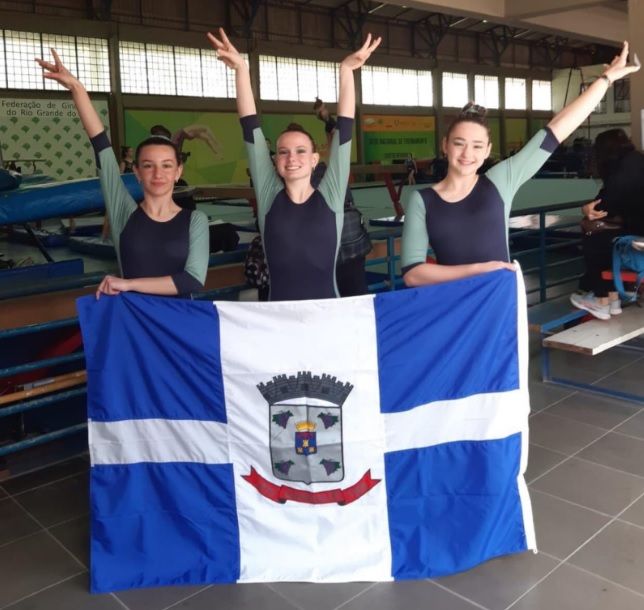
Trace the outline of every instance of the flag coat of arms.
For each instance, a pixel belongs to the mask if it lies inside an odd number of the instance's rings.
[[[185,301],[130,294],[77,301],[87,359],[89,436],[91,463],[91,589],[96,593],[136,587],[214,583],[289,581],[334,582],[429,578],[466,570],[490,558],[536,548],[529,497],[524,480],[528,446],[527,329],[524,287],[520,273],[500,271],[440,285],[376,295],[322,301],[255,303]]]

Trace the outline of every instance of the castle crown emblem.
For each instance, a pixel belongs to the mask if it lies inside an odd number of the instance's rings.
[[[269,404],[272,405],[292,399],[306,397],[324,400],[338,406],[342,406],[353,388],[352,384],[338,381],[336,377],[327,374],[315,375],[305,370],[294,375],[280,375],[274,376],[272,381],[257,384],[257,388]]]

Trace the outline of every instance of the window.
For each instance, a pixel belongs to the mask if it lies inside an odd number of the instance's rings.
[[[4,45],[4,36],[1,36],[2,32],[0,29],[0,88],[7,88],[7,76],[5,56]]]
[[[176,69],[177,86],[177,90],[181,95],[201,97],[204,95],[203,88],[200,55],[199,49],[186,48],[182,47],[175,47],[174,52],[174,57]]]
[[[298,59],[277,57],[277,71],[279,98],[281,100],[300,100],[298,84]],[[315,95],[311,93],[307,99],[314,99]]]
[[[147,80],[147,67],[145,49],[144,43],[126,42],[121,42],[119,46],[121,88],[124,93],[148,93]]]
[[[77,62],[78,68],[77,72],[78,76],[81,81],[89,91],[95,91],[110,92],[110,69],[109,62],[108,41],[104,39],[98,39],[83,37],[76,37]]]
[[[444,72],[442,75],[442,88],[443,106],[448,107],[463,107],[469,102],[468,87],[468,83],[467,74],[460,73]]]
[[[34,57],[43,57],[40,34],[4,30],[5,53],[7,68],[7,84],[8,88],[25,89],[45,89],[42,69],[34,61]]]
[[[613,82],[614,108],[614,113],[630,112],[630,83],[629,79],[621,79]]]
[[[43,77],[42,70],[33,59],[38,57],[51,58],[49,48],[55,48],[68,69],[80,79],[89,91],[110,91],[108,48],[106,39],[102,39],[23,32],[7,30],[0,30],[0,88],[51,90],[63,90],[61,86],[54,81]]]
[[[74,37],[69,36],[42,34],[42,47],[45,55],[49,55],[49,49],[54,48],[57,52],[61,59],[62,63],[72,71],[73,67],[77,65],[77,57],[75,41]],[[50,79],[44,79],[44,89],[65,90],[62,86]],[[43,57],[40,53],[34,57]]]
[[[505,109],[519,109],[521,110],[526,109],[526,80],[518,78],[505,78]]]
[[[536,80],[532,80],[532,110],[543,110],[548,111],[552,110],[551,89],[551,81]]]
[[[236,94],[234,72],[217,59],[216,52],[212,50],[122,41],[119,45],[121,80],[122,92],[129,93],[234,98]],[[247,56],[242,54],[246,60]]]
[[[485,107],[495,109],[499,108],[499,88],[498,77],[485,75],[475,75],[474,79],[475,91],[475,95],[474,99],[476,103]]]
[[[235,76],[234,71],[226,67],[224,63],[218,60],[215,50],[201,50],[201,72],[203,80],[203,97],[209,97],[232,98],[236,97]]]
[[[328,102],[337,102],[337,64],[312,60],[260,55],[259,62],[260,84],[260,98],[268,100],[284,100],[313,102],[317,96]]]
[[[317,79],[318,97],[323,100],[337,101],[337,66],[332,62],[316,62]]]
[[[364,66],[361,70],[362,92],[362,100],[364,104],[408,106],[433,106],[433,93],[431,72],[408,69],[391,68],[376,66]]]
[[[148,91],[150,94],[173,95],[177,94],[175,70],[174,53],[172,46],[152,44],[146,44],[146,55],[148,86]]]

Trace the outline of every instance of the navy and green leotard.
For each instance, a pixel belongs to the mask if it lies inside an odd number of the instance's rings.
[[[353,119],[340,116],[332,141],[327,170],[318,187],[306,202],[297,205],[290,199],[273,165],[267,145],[256,115],[242,117],[241,122],[249,160],[249,167],[257,199],[258,222],[270,275],[270,300],[296,300],[330,298],[339,297],[335,276],[336,261],[343,224],[345,194],[349,176],[351,143]]]
[[[459,202],[446,202],[431,187],[413,193],[406,208],[401,255],[403,274],[426,261],[426,255],[430,242],[438,264],[450,265],[467,264],[491,261],[509,261],[508,234],[509,217],[513,199],[520,186],[535,174],[560,143],[549,129],[541,130],[515,155],[495,165],[479,177],[472,191]]]
[[[104,131],[91,139],[96,156],[102,191],[110,224],[112,238],[116,251],[122,277],[126,279],[171,276],[180,296],[203,289],[209,258],[209,242],[208,219],[202,212],[183,209],[168,221],[160,222],[151,219],[136,203],[127,190],[121,179],[118,163],[106,134]]]

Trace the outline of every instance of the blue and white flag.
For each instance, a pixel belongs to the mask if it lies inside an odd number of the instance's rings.
[[[286,581],[335,582],[428,578],[466,570],[489,558],[536,548],[532,516],[524,477],[528,444],[527,331],[524,289],[520,273],[500,271],[431,287],[336,300],[264,303],[198,302],[130,294],[77,301],[87,358],[89,433],[91,460],[91,588],[95,593],[137,587],[215,583]]]

